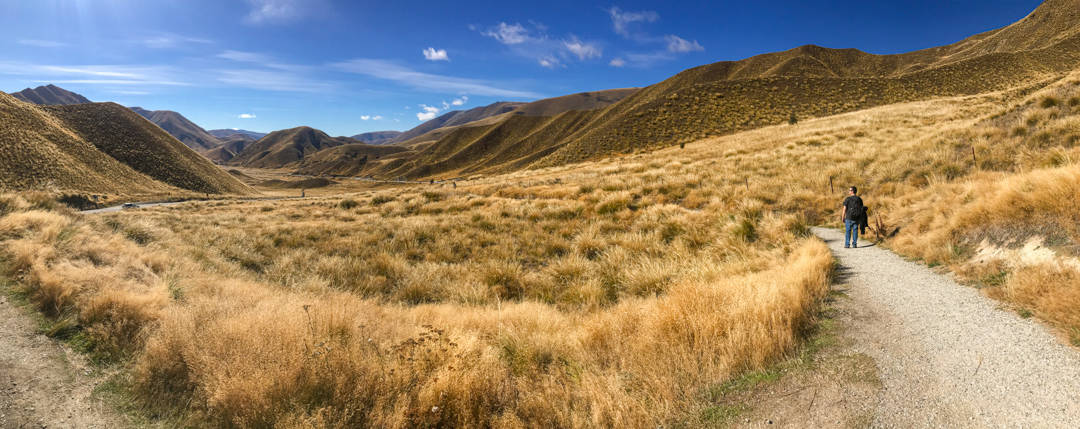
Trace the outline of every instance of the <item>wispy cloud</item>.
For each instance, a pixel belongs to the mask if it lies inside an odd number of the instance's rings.
[[[430,61],[448,61],[450,60],[446,49],[438,50],[432,47],[430,47],[422,51],[425,58]]]
[[[241,51],[231,50],[227,50],[215,56],[218,58],[241,62],[262,63],[267,63],[271,62],[271,58],[263,54]]]
[[[469,99],[468,96],[462,96],[462,97],[452,100],[450,104],[453,106],[461,106],[467,103],[468,99]]]
[[[547,27],[541,24],[530,21],[530,29],[519,23],[510,24],[503,22],[485,31],[475,30],[485,36],[489,37],[506,46],[513,53],[519,56],[535,60],[540,66],[552,69],[562,67],[564,63],[576,61],[584,61],[602,57],[603,50],[599,43],[595,42],[584,41],[572,34],[564,38],[555,38],[548,36],[545,32]]]
[[[503,87],[497,83],[474,79],[453,77],[421,72],[385,60],[371,59],[356,59],[331,65],[341,71],[358,74],[395,82],[414,88],[441,93],[483,95],[484,96],[522,98],[537,98],[541,96],[534,92]]]
[[[313,16],[325,11],[329,6],[325,0],[245,0],[251,8],[249,12],[244,18],[244,22],[252,25],[271,24],[282,24],[296,21]]]
[[[533,38],[521,23],[509,24],[501,21],[498,25],[482,34],[493,38],[505,45],[514,45],[524,43]]]
[[[668,35],[664,37],[667,42],[667,51],[675,53],[683,53],[699,51],[704,51],[704,47],[699,44],[696,40],[692,41],[687,40],[674,35]]]
[[[376,121],[383,120],[384,118],[383,116],[379,115],[361,115],[360,118],[363,121],[367,121],[371,120]]]
[[[243,113],[236,116],[240,119],[256,119],[256,115],[255,114],[247,113]]]
[[[617,7],[613,7],[608,10],[611,17],[615,33],[627,38],[632,38],[637,35],[632,31],[635,23],[650,23],[659,20],[659,14],[653,11],[642,11],[634,12],[624,11]]]
[[[602,57],[602,49],[595,44],[583,42],[575,36],[571,36],[570,39],[563,42],[564,47],[574,55],[583,61],[589,59]]]
[[[323,93],[336,89],[337,85],[324,81],[311,79],[291,72],[263,69],[235,69],[219,70],[218,81],[233,86],[254,89],[287,92],[300,92]]]
[[[191,84],[176,77],[180,74],[170,67],[156,66],[110,65],[60,65],[13,62],[0,62],[0,74],[7,75],[29,77],[32,82],[46,82],[60,84],[115,85],[128,86],[136,85],[151,86],[186,86]]]
[[[30,46],[42,48],[60,48],[69,46],[69,44],[62,42],[50,40],[30,39],[19,39],[17,42],[18,44],[26,46]]]
[[[641,24],[656,22],[661,18],[655,11],[624,11],[617,7],[613,7],[607,10],[611,18],[614,32],[623,37],[637,42],[642,45],[642,50],[651,49],[651,51],[625,53],[611,60],[608,64],[613,67],[631,66],[636,67],[648,67],[660,62],[673,60],[680,54],[703,51],[706,49],[696,40],[688,40],[675,35],[654,36],[643,29]]]
[[[156,49],[169,49],[192,44],[198,44],[205,45],[214,43],[212,40],[201,38],[177,35],[173,34],[162,34],[138,40],[138,42],[149,48]]]

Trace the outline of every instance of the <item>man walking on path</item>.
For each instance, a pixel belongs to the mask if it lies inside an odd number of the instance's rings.
[[[857,187],[853,186],[849,189],[849,195],[843,202],[843,206],[841,215],[845,228],[845,235],[844,248],[852,247],[857,248],[857,243],[859,232],[859,223],[865,209],[861,198],[857,194]]]

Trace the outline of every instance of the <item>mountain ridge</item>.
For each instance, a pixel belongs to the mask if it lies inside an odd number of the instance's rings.
[[[30,103],[40,105],[62,105],[91,103],[91,101],[82,95],[69,91],[52,84],[32,88],[28,88],[10,95],[19,100]]]

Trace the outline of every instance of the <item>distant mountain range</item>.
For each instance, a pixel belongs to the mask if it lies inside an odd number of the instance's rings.
[[[391,143],[398,137],[404,133],[397,131],[377,131],[354,135],[350,138],[369,144],[376,145]]]
[[[254,140],[258,140],[267,135],[267,133],[258,132],[239,129],[217,129],[215,130],[209,130],[208,133],[219,139],[226,139],[238,134],[247,136]]]
[[[152,111],[137,107],[129,107],[135,112],[154,123],[189,147],[201,152],[216,148],[222,143],[215,137],[177,112],[165,110]]]
[[[28,88],[10,95],[22,101],[39,105],[65,105],[90,103],[91,101],[79,94],[65,90],[51,84],[32,89]]]

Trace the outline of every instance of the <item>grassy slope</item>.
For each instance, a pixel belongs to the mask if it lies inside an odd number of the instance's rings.
[[[160,127],[178,140],[194,150],[201,151],[211,150],[221,145],[221,141],[196,124],[192,122],[177,112],[164,110],[150,111],[133,106],[131,109]]]
[[[278,131],[269,134],[253,144],[249,145],[232,159],[231,164],[248,167],[263,168],[279,168],[297,163],[308,156],[321,150],[347,144],[353,144],[357,141],[346,138],[334,138],[321,131],[306,127],[299,127],[291,129]]]
[[[253,192],[249,188],[153,124],[129,109],[113,103],[94,103],[66,106],[51,106],[43,108],[68,128],[109,156],[159,181],[179,188],[201,193],[226,194],[243,194]]]
[[[62,192],[67,191],[77,191],[101,194],[155,193],[176,191],[176,189],[156,181],[103,153],[43,108],[19,101],[5,94],[0,93],[0,159],[0,188],[11,190],[18,189],[33,189]]]

